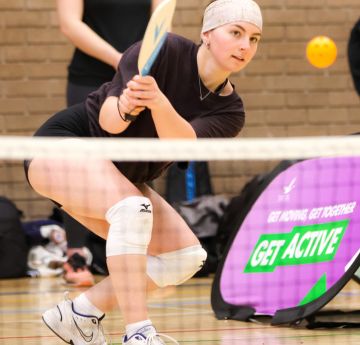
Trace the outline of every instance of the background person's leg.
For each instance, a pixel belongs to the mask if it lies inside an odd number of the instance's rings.
[[[94,278],[91,272],[104,274],[108,272],[105,269],[101,270],[102,262],[106,262],[105,251],[105,241],[103,241],[95,235],[91,235],[88,229],[64,211],[62,211],[63,223],[67,238],[67,244],[68,248],[67,252],[68,260],[64,267],[64,280],[68,283],[77,286],[90,286],[94,284]],[[68,107],[83,102],[87,98],[88,94],[92,92],[98,88],[98,86],[93,86],[81,85],[68,82],[66,91]],[[94,259],[94,257],[100,255],[104,258]],[[94,249],[98,248],[101,249],[103,245],[104,251]]]

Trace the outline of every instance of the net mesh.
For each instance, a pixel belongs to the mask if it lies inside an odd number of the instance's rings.
[[[138,162],[208,162],[213,195],[206,197],[193,194],[197,199],[172,204],[192,229],[208,253],[207,269],[178,287],[168,287],[150,292],[148,302],[150,318],[161,333],[165,333],[187,344],[211,343],[224,345],[231,344],[320,344],[356,343],[360,340],[358,332],[352,328],[321,332],[307,329],[310,320],[303,320],[304,316],[313,316],[316,309],[331,313],[320,320],[348,323],[360,321],[356,313],[360,306],[359,276],[356,272],[359,264],[360,240],[360,136],[267,139],[211,140],[94,139],[70,140],[55,138],[0,137],[0,194],[13,200],[24,213],[23,223],[53,216],[55,205],[48,199],[37,194],[27,184],[23,170],[23,160],[37,158],[47,161],[42,177],[43,186],[51,186],[60,203],[76,205],[82,216],[94,211],[96,205],[99,212],[106,212],[105,206],[121,186],[113,185],[109,168],[103,161]],[[65,288],[59,272],[40,270],[40,265],[48,265],[49,257],[40,260],[39,266],[27,272],[41,277],[35,283],[33,279],[24,280],[19,285],[0,280],[0,323],[18,321],[26,339],[34,338],[37,343],[45,334],[40,325],[32,332],[25,324],[31,320],[38,320],[39,314],[60,301]],[[165,197],[169,188],[196,188],[207,176],[189,176],[189,170],[179,170],[183,179],[169,180],[164,174],[149,185],[156,194]],[[108,312],[102,324],[113,341],[120,343],[124,324],[121,314],[116,310]],[[23,321],[15,319],[20,310],[35,309],[26,299],[16,302],[11,296],[24,290],[29,291],[38,308],[24,316]],[[177,228],[173,218],[166,219],[166,210],[160,209],[162,220],[168,226],[166,241],[180,247],[179,239],[171,228]],[[87,246],[94,257],[104,257],[105,251],[95,253],[94,239],[90,239]],[[285,323],[287,327],[268,327],[272,323]],[[107,276],[96,274],[96,282]],[[237,320],[247,318],[254,322],[246,323]],[[78,291],[70,290],[73,298],[78,295]],[[141,192],[150,191],[137,184]],[[348,314],[332,313],[338,310],[346,311]],[[293,313],[285,313],[288,308],[295,308]],[[96,173],[102,180],[93,179]],[[83,166],[92,166],[84,171]]]

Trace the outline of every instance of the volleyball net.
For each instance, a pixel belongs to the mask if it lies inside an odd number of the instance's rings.
[[[360,263],[360,137],[355,135],[343,137],[308,137],[304,138],[240,139],[159,140],[147,139],[90,139],[72,140],[50,138],[0,137],[1,194],[10,197],[23,210],[28,219],[45,216],[53,206],[51,202],[39,196],[28,187],[22,168],[22,160],[36,158],[90,164],[96,169],[97,161],[140,162],[208,162],[214,196],[222,195],[225,201],[217,218],[215,231],[199,238],[211,255],[215,255],[216,269],[206,274],[206,283],[212,286],[206,292],[212,296],[207,310],[202,304],[197,316],[217,319],[254,320],[260,315],[268,315],[272,324],[294,324],[311,317],[320,310],[343,310],[352,312],[360,307],[358,278],[356,273]],[[69,194],[82,193],[85,209],[87,203],[97,202],[93,195],[88,199],[84,192],[89,177],[79,174],[75,180],[71,178],[65,187]],[[188,208],[200,221],[200,215],[214,217],[214,209],[199,206],[205,200],[195,194],[195,200],[187,200],[174,206]],[[164,174],[151,184],[152,188],[162,196],[166,196],[166,189],[179,187],[171,184]],[[192,327],[185,320],[187,311],[177,307],[179,325],[174,328]],[[164,300],[161,308],[169,312],[170,304],[175,302],[170,295],[170,300]],[[192,299],[192,313],[197,314],[198,302]],[[44,179],[48,178],[50,183],[55,183],[44,171]],[[63,169],[69,169],[72,164],[65,164]],[[218,344],[232,344],[230,340]],[[76,188],[80,185],[85,186],[80,191]],[[192,279],[184,286],[191,286]],[[63,173],[73,176],[69,170]],[[203,211],[210,210],[212,216]],[[176,237],[167,240],[177,241]],[[56,166],[61,170],[61,163]]]
[[[344,156],[359,155],[359,140],[358,136],[318,137],[307,137],[252,139],[247,138],[231,140],[227,139],[199,139],[195,141],[183,139],[160,140],[148,139],[121,139],[83,138],[76,143],[58,138],[34,137],[16,137],[6,136],[0,138],[0,158],[6,160],[19,160],[31,157],[64,158],[77,158],[86,157],[107,159],[118,161],[163,161],[206,160],[210,161],[233,160],[249,160],[253,161],[262,160],[302,159],[328,156]]]

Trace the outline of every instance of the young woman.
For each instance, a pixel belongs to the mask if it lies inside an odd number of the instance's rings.
[[[197,239],[180,216],[155,192],[145,184],[157,177],[168,167],[169,162],[116,162],[86,159],[74,161],[62,159],[41,159],[36,157],[26,164],[29,182],[37,192],[61,205],[63,209],[80,222],[106,240],[107,260],[110,276],[80,295],[73,301],[67,298],[43,314],[43,320],[57,335],[68,343],[79,344],[106,344],[100,323],[106,311],[117,305],[122,312],[126,326],[123,344],[130,345],[144,344],[158,345],[163,343],[148,317],[146,302],[147,291],[158,287],[181,284],[199,270],[206,256]],[[169,35],[151,71],[151,75],[144,77],[137,75],[137,59],[140,47],[139,43],[129,48],[122,57],[119,69],[112,82],[105,84],[87,98],[85,103],[71,107],[53,116],[34,135],[68,137],[60,139],[77,141],[84,137],[108,137],[195,138],[235,137],[243,127],[244,111],[242,102],[228,79],[231,73],[240,71],[251,61],[256,52],[262,29],[262,17],[258,5],[252,0],[216,0],[206,8],[201,36],[202,42],[199,46],[184,38],[173,34]],[[126,113],[133,114],[133,121],[126,120]],[[68,185],[74,180],[74,187]]]

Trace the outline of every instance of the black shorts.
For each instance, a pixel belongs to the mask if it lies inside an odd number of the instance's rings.
[[[85,107],[85,103],[80,103],[57,113],[46,121],[36,132],[34,136],[72,138],[80,138],[93,137],[97,135],[90,132],[90,124],[88,115]],[[159,177],[164,170],[172,163],[170,162],[144,162],[112,161],[116,168],[130,181],[135,184],[147,183]],[[111,135],[103,130],[100,128],[94,128],[94,132],[98,130],[98,137],[123,137],[120,135]],[[31,159],[24,161],[24,165],[26,177],[28,180],[28,170],[31,163]],[[140,125],[139,131],[145,131]],[[131,137],[128,135],[124,135],[124,137]],[[137,133],[135,129],[135,134]]]
[[[34,136],[53,137],[91,137],[90,132],[88,118],[84,103],[80,103],[57,113],[51,117],[35,132]],[[26,177],[30,185],[28,177],[28,170],[32,159],[24,160],[24,168]]]

